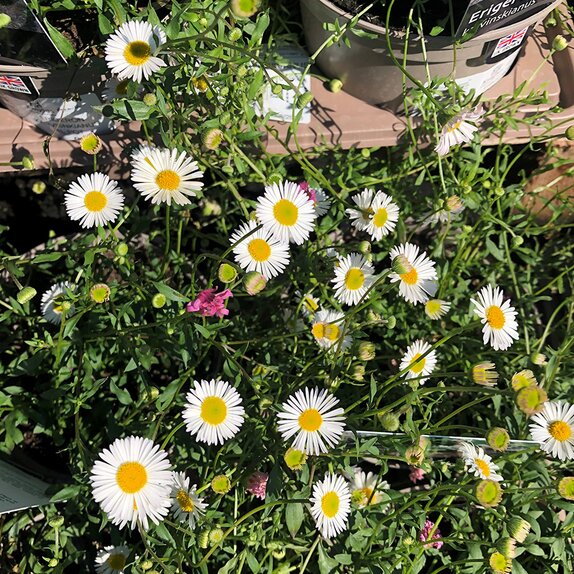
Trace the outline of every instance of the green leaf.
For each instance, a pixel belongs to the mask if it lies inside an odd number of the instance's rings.
[[[339,563],[328,555],[321,544],[319,544],[318,549],[318,563],[320,574],[328,574],[339,567]]]
[[[434,26],[431,30],[430,32],[430,36],[437,36],[441,34],[444,30],[444,27],[440,26]]]
[[[492,254],[496,259],[500,261],[504,261],[504,254],[501,249],[498,248],[490,238],[486,238],[486,242],[485,240],[487,251]]]
[[[63,36],[61,32],[51,25],[45,17],[43,20],[43,22],[46,27],[50,37],[58,49],[62,54],[66,58],[70,58],[75,55],[75,51],[71,43]]]
[[[110,389],[115,396],[116,396],[120,403],[127,405],[132,403],[132,399],[131,396],[127,390],[118,387],[113,380],[110,380]]]
[[[64,252],[53,252],[49,253],[42,253],[34,258],[33,263],[53,262],[61,258],[67,254]]]
[[[304,511],[302,503],[290,503],[286,505],[285,516],[286,514],[286,523],[289,531],[292,537],[294,538],[300,528],[304,518]]]
[[[54,503],[55,502],[59,502],[69,500],[74,498],[78,496],[81,489],[80,485],[69,485],[60,490],[51,497],[50,502]]]
[[[182,302],[186,302],[190,299],[185,297],[178,292],[163,283],[157,282],[153,282],[154,285],[158,292],[164,295],[168,300],[173,301]]]
[[[176,394],[180,386],[181,382],[179,379],[176,379],[170,383],[159,396],[156,401],[156,406],[160,412],[164,410],[171,405],[173,398]]]
[[[152,109],[142,101],[132,100],[117,100],[113,102],[113,107],[116,113],[123,118],[134,120],[144,120],[149,118]]]
[[[207,339],[211,338],[211,335],[213,333],[201,325],[197,323],[193,323],[195,328],[203,337]]]

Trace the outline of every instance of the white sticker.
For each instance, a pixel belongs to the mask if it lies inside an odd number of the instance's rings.
[[[45,493],[49,485],[42,481],[15,467],[3,461],[0,461],[0,514],[8,512],[22,510],[48,503],[50,499]]]
[[[31,94],[30,89],[26,85],[24,81],[19,76],[7,75],[0,75],[0,90],[6,90],[21,93]]]
[[[458,78],[454,81],[466,92],[470,92],[473,88],[475,91],[475,96],[481,94],[498,82],[509,70],[519,53],[518,49],[517,51],[501,61],[491,66],[488,70],[462,78]]]
[[[308,73],[302,80],[302,72],[308,61],[308,54],[295,47],[282,47],[277,50],[281,56],[290,62],[285,65],[277,65],[281,72],[299,91],[292,89],[285,89],[279,94],[273,94],[271,83],[266,86],[263,93],[262,108],[256,107],[257,111],[261,116],[270,113],[271,119],[290,123],[299,110],[294,109],[299,95],[311,91],[311,78]],[[304,108],[299,123],[308,124],[311,120],[311,107],[308,103]],[[287,83],[273,70],[267,69],[268,76],[282,84]]]
[[[508,35],[500,39],[497,44],[491,56],[493,58],[499,55],[508,51],[516,48],[521,45],[529,28],[528,26],[521,30]]]
[[[20,117],[36,126],[45,132],[60,139],[69,140],[77,140],[90,133],[95,133],[99,135],[110,133],[113,129],[114,125],[113,121],[94,110],[94,106],[98,106],[102,104],[94,93],[81,95],[79,100],[66,100],[62,98],[38,98],[30,102],[19,100],[14,97],[10,98],[5,97],[1,100],[7,108]]]

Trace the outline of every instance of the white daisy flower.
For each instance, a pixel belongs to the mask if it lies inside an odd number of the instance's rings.
[[[399,216],[399,208],[397,204],[393,202],[391,197],[381,191],[377,191],[370,206],[370,212],[369,223],[364,230],[371,235],[372,240],[380,240],[394,230]]]
[[[347,305],[355,305],[361,301],[374,282],[373,267],[361,253],[351,253],[337,262],[335,268],[335,278],[331,280],[335,285],[335,296],[338,301]]]
[[[539,443],[542,450],[563,461],[566,460],[574,459],[574,406],[566,402],[559,402],[549,401],[544,404],[542,412],[532,416],[532,423],[529,427],[533,440]]]
[[[150,164],[151,158],[151,153],[159,148],[149,144],[145,143],[138,146],[131,152],[130,157],[132,162],[146,161]]]
[[[353,467],[353,474],[350,486],[351,495],[354,502],[361,508],[372,505],[379,504],[384,499],[380,491],[389,488],[388,482],[380,481],[378,476],[371,472],[366,473],[358,467]]]
[[[98,172],[90,175],[82,175],[74,182],[70,186],[64,197],[67,213],[72,220],[79,221],[82,227],[87,228],[103,226],[109,222],[115,221],[124,204],[124,197],[115,181],[111,180],[108,176]]]
[[[209,444],[222,444],[227,440],[235,436],[244,422],[244,410],[241,397],[234,387],[225,381],[211,379],[211,381],[194,381],[195,387],[186,395],[187,403],[183,413],[183,418],[186,423],[186,429],[192,435],[196,435],[197,440]]]
[[[350,501],[351,497],[348,484],[342,476],[330,473],[326,473],[323,480],[314,484],[312,496],[310,500],[311,505],[311,513],[316,523],[317,528],[323,537],[330,539],[346,529],[348,525],[348,516],[350,512]]]
[[[430,344],[424,341],[419,339],[409,346],[401,361],[399,369],[402,371],[408,368],[409,370],[404,373],[406,380],[416,378],[421,385],[425,383],[428,378],[427,375],[430,375],[436,366],[437,358],[435,350],[430,351],[425,357],[418,360],[423,355],[432,348]]]
[[[298,184],[300,189],[313,201],[315,209],[316,216],[318,217],[324,215],[329,210],[331,203],[324,191],[320,187],[311,188],[308,183],[305,181]]]
[[[132,530],[139,521],[145,530],[149,525],[148,518],[157,525],[169,511],[172,479],[167,453],[147,438],[132,436],[121,439],[116,439],[109,448],[100,453],[100,459],[95,462],[91,472],[92,494],[112,523],[122,528],[130,522]]]
[[[98,551],[95,563],[95,569],[98,574],[122,574],[124,570],[130,551],[128,547],[124,546],[108,546],[103,549]]]
[[[190,529],[194,528],[197,520],[201,518],[205,513],[207,505],[196,493],[196,485],[190,486],[190,479],[186,476],[184,472],[172,472],[173,483],[171,496],[173,500],[172,508],[175,518],[181,522],[187,521]]]
[[[197,162],[193,160],[184,152],[180,153],[176,150],[160,149],[148,149],[144,148],[139,156],[133,162],[133,169],[131,177],[135,187],[146,199],[150,199],[153,204],[166,203],[170,206],[172,201],[179,205],[185,205],[190,203],[189,197],[193,197],[204,185],[202,181],[196,181],[203,177],[203,173],[198,167]]]
[[[290,261],[289,243],[280,242],[268,229],[262,228],[254,231],[259,225],[254,221],[250,221],[241,225],[232,235],[230,240],[233,245],[235,260],[240,267],[248,272],[255,271],[261,274],[268,280],[282,273]]]
[[[425,313],[430,319],[437,320],[444,316],[450,309],[451,303],[443,300],[437,299],[429,299],[425,304]]]
[[[429,299],[429,295],[433,295],[436,291],[437,287],[436,283],[437,275],[435,268],[435,262],[430,259],[423,253],[419,253],[419,247],[410,243],[406,243],[392,248],[390,252],[390,257],[393,262],[398,258],[404,260],[406,265],[409,269],[402,273],[392,272],[389,276],[391,282],[400,282],[399,288],[399,292],[402,297],[413,304],[424,303]]]
[[[313,317],[320,307],[320,303],[318,299],[309,293],[302,294],[297,290],[296,294],[298,298],[298,305],[302,312],[305,317]]]
[[[116,99],[122,99],[127,97],[127,89],[129,85],[130,81],[128,78],[122,80],[118,80],[118,78],[114,77],[107,80],[104,87],[102,91],[102,99],[107,102],[110,102]]]
[[[66,298],[66,290],[74,291],[75,287],[71,282],[61,282],[54,285],[42,295],[41,302],[41,306],[43,317],[48,321],[57,325],[61,323],[63,313],[65,309],[63,303]],[[71,304],[66,311],[67,316],[71,315],[75,309]]]
[[[476,108],[476,110],[464,112],[456,116],[444,125],[442,129],[439,141],[435,148],[438,155],[443,156],[447,154],[451,147],[455,145],[470,142],[478,128],[475,124],[479,121],[484,112],[483,108]]]
[[[334,351],[339,350],[343,351],[350,347],[352,341],[351,337],[344,333],[344,313],[328,310],[320,310],[315,315],[311,330],[316,341],[322,348]]]
[[[327,452],[329,448],[333,448],[341,438],[345,425],[344,411],[341,407],[335,408],[340,401],[325,389],[321,390],[305,388],[296,391],[282,406],[282,411],[278,415],[279,420],[278,427],[283,439],[287,440],[296,435],[294,442],[291,446],[308,454],[313,455]]]
[[[371,222],[371,206],[374,196],[374,190],[366,188],[363,192],[358,193],[351,197],[352,201],[357,205],[358,209],[350,208],[346,209],[346,212],[349,216],[354,227],[361,231],[365,231],[369,226]]]
[[[471,444],[466,442],[462,442],[459,447],[459,451],[464,461],[466,469],[475,476],[483,479],[487,479],[495,481],[502,481],[503,477],[498,474],[499,467],[492,462],[492,458],[484,452],[483,448],[478,448]]]
[[[259,198],[256,210],[257,216],[262,225],[272,233],[280,241],[284,243],[293,242],[297,244],[301,244],[308,239],[310,232],[314,229],[316,215],[314,202],[300,188],[296,183],[285,181],[278,184],[274,183],[265,187],[265,194]]]
[[[162,67],[166,65],[164,61],[156,56],[159,49],[166,40],[165,34],[157,27],[153,29],[149,22],[139,21],[130,21],[125,23],[113,34],[107,39],[105,49],[105,58],[109,68],[120,80],[127,78],[141,83],[142,79],[147,80],[151,75]]]
[[[472,304],[476,307],[474,311],[480,318],[483,325],[483,340],[484,344],[490,343],[494,350],[506,350],[512,345],[513,341],[519,338],[516,318],[517,312],[514,308],[510,306],[510,300],[503,301],[504,296],[502,290],[498,287],[494,287],[487,285],[478,292],[478,301],[471,299]]]

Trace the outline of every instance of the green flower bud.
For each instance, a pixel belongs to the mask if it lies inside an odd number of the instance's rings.
[[[526,520],[520,517],[512,517],[508,523],[507,528],[511,536],[519,543],[523,543],[531,529],[531,524]]]
[[[365,367],[361,364],[358,364],[353,367],[352,373],[352,377],[355,381],[359,381],[359,382],[364,380],[365,371]]]
[[[292,470],[300,470],[305,463],[306,463],[307,457],[306,453],[301,450],[297,449],[291,447],[286,451],[284,456],[284,460],[287,466]]]
[[[413,271],[414,271],[414,268],[405,255],[401,254],[393,259],[391,263],[391,269],[399,275],[407,275]]]
[[[209,529],[206,528],[200,532],[198,539],[198,544],[200,548],[205,549],[208,547],[209,541]]]
[[[327,89],[333,93],[337,93],[341,91],[343,87],[343,82],[339,79],[331,79],[327,84]]]
[[[213,478],[211,483],[211,487],[215,493],[220,494],[226,494],[230,491],[231,487],[231,483],[229,479],[226,475],[218,475]]]
[[[49,520],[49,526],[52,528],[57,529],[61,528],[64,523],[64,517],[60,516],[56,516]]]
[[[508,447],[510,440],[509,434],[507,430],[503,428],[499,427],[492,427],[488,432],[486,436],[487,441],[489,445],[495,450],[501,452],[505,451]]]
[[[208,18],[202,17],[201,16],[198,22],[198,23],[200,27],[205,28],[207,27],[209,23],[207,19]]]
[[[36,296],[37,292],[33,287],[28,286],[21,289],[18,293],[16,298],[19,303],[23,305],[29,301]]]
[[[212,546],[214,546],[222,541],[224,536],[224,531],[220,528],[217,527],[212,529],[209,532],[209,541]]]
[[[419,466],[423,463],[425,456],[424,450],[421,446],[417,445],[412,445],[406,449],[405,454],[405,458],[408,464],[412,466]]]
[[[102,284],[97,284],[92,287],[89,292],[91,300],[98,304],[101,304],[105,302],[109,301],[111,291],[108,285],[101,283]]]
[[[46,185],[43,181],[37,180],[32,185],[32,192],[39,195],[42,194],[46,191],[47,186]]]
[[[55,568],[59,563],[58,559],[54,558],[53,558],[49,560],[47,566],[51,568]]]
[[[30,155],[25,155],[22,159],[22,167],[27,170],[33,170],[35,169],[35,165],[33,157]]]
[[[379,420],[382,426],[386,431],[393,432],[397,431],[400,426],[400,421],[399,416],[392,412],[383,413],[378,415]]]
[[[371,253],[371,243],[368,241],[361,241],[358,248],[360,252],[366,255]]]
[[[246,274],[243,281],[245,289],[249,295],[254,296],[258,294],[264,290],[266,286],[267,281],[263,275],[257,272],[253,271]]]
[[[361,152],[361,156],[366,159],[370,158],[371,154],[371,150],[368,148],[362,148],[360,154]]]
[[[246,65],[243,64],[239,66],[237,70],[237,75],[240,79],[241,78],[248,74],[248,69]]]
[[[153,566],[153,562],[149,560],[144,560],[139,564],[139,568],[143,571],[147,571],[151,569]]]
[[[502,197],[505,193],[505,189],[501,187],[496,187],[494,190],[495,195],[499,197]]]
[[[285,557],[286,553],[286,551],[284,547],[282,545],[282,547],[275,549],[272,551],[272,555],[275,559],[280,560],[281,560]]]
[[[494,507],[498,505],[502,499],[503,492],[499,482],[488,479],[483,479],[475,487],[475,495],[479,503],[486,508]]]
[[[223,132],[219,129],[213,128],[206,131],[202,134],[202,142],[205,147],[206,148],[213,151],[219,148],[222,142],[223,138]]]
[[[0,13],[0,29],[5,27],[9,25],[11,21],[11,17],[8,14],[4,13]]]
[[[567,127],[565,134],[568,140],[574,141],[574,125]]]
[[[248,18],[254,15],[258,10],[260,6],[260,0],[231,0],[231,4],[230,7],[233,15],[237,18]]]
[[[313,101],[314,97],[312,93],[310,92],[306,92],[302,94],[297,98],[297,104],[296,104],[299,109],[303,109],[304,108]]]
[[[221,282],[227,284],[233,282],[237,277],[237,272],[235,268],[229,264],[223,263],[218,270],[218,277]]]
[[[152,306],[157,309],[160,309],[164,307],[167,301],[167,299],[164,294],[159,293],[157,293],[153,296],[152,301]]]
[[[516,540],[512,538],[508,537],[502,537],[497,541],[495,546],[498,551],[504,556],[511,559],[516,556]]]
[[[561,51],[567,48],[568,46],[568,42],[565,37],[559,34],[554,39],[552,43],[552,46],[553,50],[557,51]]]
[[[228,36],[230,42],[235,42],[239,40],[242,36],[242,30],[238,28],[234,28],[229,31]]]
[[[517,247],[521,246],[524,242],[524,239],[520,236],[513,236],[512,239],[512,245],[513,247]]]
[[[272,86],[271,90],[273,94],[278,96],[282,94],[283,90],[283,89],[282,85],[278,83],[273,83]]]
[[[143,97],[143,103],[149,107],[155,106],[157,103],[157,98],[155,94],[153,93],[146,93]]]
[[[396,325],[396,318],[393,316],[391,316],[387,318],[387,328],[390,330],[394,329]]]
[[[117,245],[116,250],[117,255],[122,257],[127,255],[129,249],[127,244],[122,242]]]
[[[557,488],[558,492],[563,498],[567,500],[574,501],[574,476],[568,476],[562,478],[559,482]]]
[[[364,361],[370,361],[374,359],[376,355],[376,348],[373,342],[366,341],[362,341],[359,345],[358,354],[359,358]]]

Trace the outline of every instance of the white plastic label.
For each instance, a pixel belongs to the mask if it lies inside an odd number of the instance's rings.
[[[32,93],[20,76],[6,75],[0,75],[0,90],[6,90],[21,93],[31,94]]]
[[[48,503],[50,499],[45,493],[49,485],[42,481],[15,467],[3,461],[0,461],[0,514],[7,512],[22,510]]]
[[[474,89],[476,95],[481,94],[498,82],[509,70],[519,53],[517,49],[515,52],[496,64],[492,65],[488,70],[462,78],[457,78],[455,81],[464,91],[468,92]]]
[[[277,66],[285,76],[299,91],[284,89],[279,95],[272,93],[272,87],[269,83],[265,88],[263,93],[262,110],[257,111],[262,115],[271,114],[270,116],[274,121],[291,122],[298,111],[295,107],[299,95],[311,91],[311,78],[308,74],[302,80],[302,72],[308,61],[308,54],[294,47],[282,47],[277,50],[281,56],[289,61],[289,64]],[[311,107],[308,103],[303,110],[299,123],[308,124],[311,120]],[[273,70],[267,69],[269,77],[283,84],[287,83]]]

